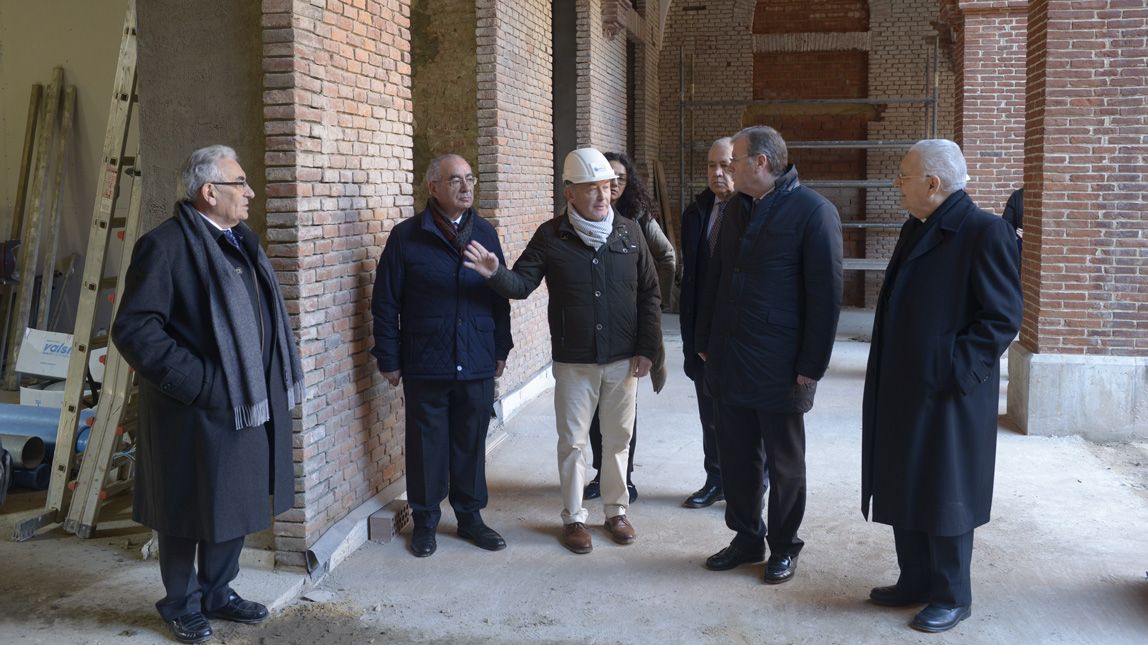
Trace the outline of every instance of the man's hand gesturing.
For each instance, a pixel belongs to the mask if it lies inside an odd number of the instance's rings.
[[[478,241],[471,241],[464,251],[464,266],[475,271],[485,278],[489,279],[496,272],[499,267],[499,260],[497,256],[486,249]]]

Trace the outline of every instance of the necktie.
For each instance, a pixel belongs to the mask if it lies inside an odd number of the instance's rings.
[[[726,209],[729,204],[728,200],[718,203],[718,210],[714,217],[715,217],[707,242],[710,256],[714,254],[717,244],[719,232]]]
[[[233,247],[242,252],[242,248],[239,241],[238,236],[230,229],[224,229],[223,232],[224,235],[227,240]]]

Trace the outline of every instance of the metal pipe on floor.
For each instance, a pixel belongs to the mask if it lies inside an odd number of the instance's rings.
[[[0,446],[10,453],[15,467],[25,469],[31,469],[41,464],[46,456],[46,450],[44,440],[37,436],[21,436],[4,433],[0,435]]]

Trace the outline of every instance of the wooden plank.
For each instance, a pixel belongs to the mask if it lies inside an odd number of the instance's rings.
[[[49,314],[58,252],[60,219],[59,206],[66,163],[65,159],[73,124],[76,95],[75,85],[69,85],[65,91],[63,102],[63,112],[60,125],[60,133],[57,138],[53,156],[54,160],[54,171],[52,183],[50,187],[50,201],[45,214],[47,221],[47,229],[44,241],[44,251],[41,263],[41,278],[40,296],[36,319],[39,329],[50,330]]]
[[[29,319],[36,274],[36,263],[39,253],[44,193],[43,185],[49,169],[51,142],[55,133],[60,92],[63,81],[63,68],[55,67],[53,74],[53,79],[48,89],[42,125],[37,137],[36,168],[30,191],[32,202],[25,219],[26,225],[21,233],[20,262],[20,281],[16,288],[16,295],[11,315],[4,384],[6,389],[14,390],[18,388],[18,375],[15,370],[15,364]]]
[[[121,174],[136,86],[136,55],[135,1],[131,0],[126,12],[102,155],[101,178],[97,181],[79,302],[77,310],[73,347],[70,357],[47,499],[41,512],[16,523],[13,538],[18,541],[32,537],[39,528],[62,521],[71,499],[67,484],[74,462],[74,446],[91,338],[93,318],[98,304],[98,286],[103,273],[108,243],[112,230],[109,226],[118,193],[118,181]]]
[[[0,227],[0,231],[8,231],[6,239],[10,240],[19,239],[28,189],[29,174],[32,166],[36,131],[40,119],[43,97],[43,86],[39,84],[33,84],[29,104],[26,128],[16,195],[12,213],[12,218],[8,228]]]

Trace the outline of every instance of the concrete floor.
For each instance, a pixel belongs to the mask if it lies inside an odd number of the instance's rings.
[[[1148,564],[1142,527],[1148,526],[1148,444],[1096,445],[1074,438],[1036,438],[1001,429],[993,521],[976,532],[973,617],[945,635],[921,635],[905,626],[915,610],[879,608],[865,601],[870,587],[894,582],[896,571],[890,528],[865,522],[860,513],[860,402],[868,345],[862,341],[872,320],[863,312],[845,313],[832,363],[807,422],[809,498],[802,536],[806,542],[795,580],[777,587],[761,584],[762,564],[716,573],[703,569],[703,560],[730,541],[721,503],[700,511],[681,508],[682,499],[702,483],[700,436],[692,387],[681,373],[676,317],[666,316],[668,350],[674,370],[666,389],[655,397],[646,381],[640,385],[638,450],[634,478],[642,496],[630,509],[639,537],[633,546],[614,545],[601,527],[601,506],[589,503],[596,547],[590,555],[573,555],[561,547],[552,400],[548,392],[532,402],[506,425],[507,437],[487,462],[491,502],[483,517],[506,537],[510,547],[497,553],[484,552],[455,537],[453,514],[445,510],[437,554],[427,560],[410,557],[404,541],[362,546],[315,587],[304,587],[300,575],[247,566],[234,585],[242,595],[271,604],[276,612],[266,624],[254,627],[216,623],[218,643],[510,642],[589,643],[825,643],[932,642],[991,643],[1148,643]],[[161,588],[156,563],[137,558],[147,534],[124,520],[105,524],[99,538],[85,542],[55,531],[25,544],[0,541],[0,642],[162,642],[167,635],[151,607]],[[0,531],[9,532],[10,516],[0,516]]]

